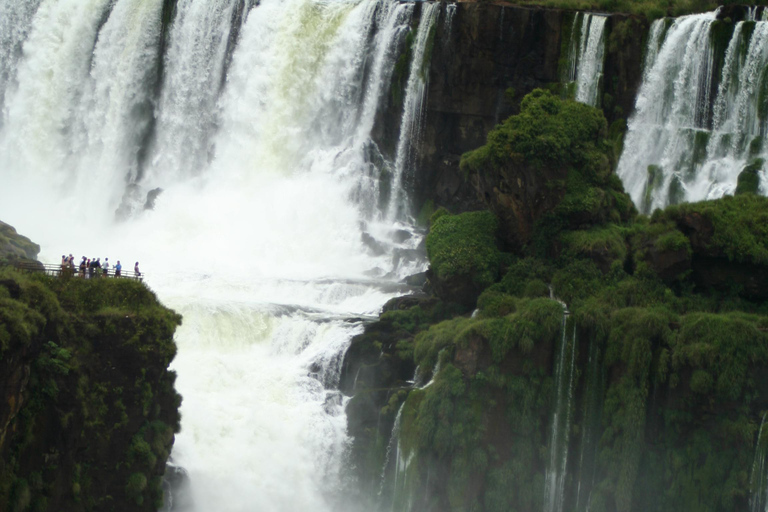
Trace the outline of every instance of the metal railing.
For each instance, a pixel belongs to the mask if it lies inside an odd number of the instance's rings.
[[[11,264],[14,268],[24,273],[28,272],[33,273],[44,273],[50,276],[56,277],[91,278],[95,279],[100,278],[117,278],[121,279],[126,278],[142,281],[145,276],[144,272],[138,274],[133,271],[122,270],[120,275],[116,275],[115,267],[110,267],[107,272],[101,268],[87,269],[83,271],[78,267],[72,267],[65,265],[44,264],[33,261],[17,261]]]

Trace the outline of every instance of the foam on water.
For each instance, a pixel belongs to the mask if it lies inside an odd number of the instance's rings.
[[[14,55],[23,38],[23,51],[13,60],[0,129],[0,218],[42,245],[41,260],[57,262],[62,252],[120,260],[126,269],[138,261],[149,285],[165,303],[185,317],[176,337],[179,351],[171,367],[178,372],[177,388],[182,395],[182,427],[171,456],[190,473],[196,508],[199,512],[266,510],[329,510],[329,497],[338,489],[347,437],[343,402],[336,391],[342,355],[352,336],[363,329],[359,319],[375,316],[386,300],[407,290],[398,280],[425,267],[417,249],[421,238],[411,225],[406,211],[388,220],[379,209],[378,170],[368,156],[373,123],[410,24],[413,6],[386,0],[337,1],[265,0],[249,11],[240,0],[180,0],[167,37],[167,54],[160,55],[162,0],[28,0],[18,17],[29,21],[18,37],[0,36],[0,55]],[[148,190],[163,188],[152,211],[142,209]],[[384,249],[374,253],[361,240],[364,231]],[[0,0],[0,13],[19,12],[13,0]],[[406,241],[394,236],[403,230],[413,233]],[[126,220],[115,222],[117,209]]]

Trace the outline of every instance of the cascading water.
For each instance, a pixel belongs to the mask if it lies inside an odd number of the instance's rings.
[[[601,430],[602,401],[604,385],[604,377],[602,369],[601,353],[598,343],[594,337],[590,340],[587,365],[583,381],[583,387],[582,408],[580,426],[581,433],[579,458],[575,477],[576,485],[574,510],[580,512],[588,512],[591,493],[594,485],[597,451]]]
[[[336,390],[342,356],[352,336],[362,330],[361,318],[375,314],[387,299],[404,291],[398,279],[424,269],[423,259],[397,258],[397,251],[414,251],[421,239],[417,232],[403,242],[392,241],[395,230],[410,229],[407,215],[385,217],[378,210],[378,171],[369,158],[370,136],[376,114],[387,95],[391,75],[415,8],[392,0],[328,1],[304,0],[263,0],[258,4],[233,0],[179,0],[163,53],[162,0],[0,0],[0,27],[17,27],[0,35],[4,94],[0,132],[0,217],[42,245],[42,260],[57,261],[62,252],[121,259],[126,267],[139,260],[147,282],[165,304],[183,314],[184,322],[177,332],[178,355],[171,367],[178,372],[177,388],[183,396],[182,425],[171,457],[189,472],[196,511],[327,510],[333,508],[347,441],[343,401]],[[423,94],[423,78],[412,78],[403,128],[414,133]],[[424,4],[412,68],[419,71],[429,29],[438,10]],[[361,241],[361,228],[384,249],[373,254]],[[153,210],[143,209],[148,191],[160,189]],[[127,217],[115,223],[117,208]],[[405,191],[394,192],[403,205]]]
[[[445,14],[445,18],[444,25],[446,29],[445,44],[447,44],[450,42],[452,33],[453,25],[453,19],[455,15],[456,11],[456,3],[446,4]],[[503,6],[502,8],[502,16],[503,14]]]
[[[6,2],[0,5],[0,105],[3,105],[3,101],[8,84],[14,79],[16,65],[21,55],[22,45],[28,34],[31,24],[32,18],[36,12],[42,0],[24,2]]]
[[[766,450],[766,439],[763,438],[763,432],[765,424],[766,414],[764,412],[755,444],[755,451],[750,479],[750,487],[751,491],[750,502],[750,512],[763,512],[768,505],[768,476],[766,473],[766,457],[768,454]]]
[[[577,101],[593,106],[597,106],[599,102],[599,94],[605,50],[605,29],[607,17],[588,13],[577,13],[574,18],[570,39],[569,48],[568,63],[563,80],[573,88],[574,97]]]
[[[418,31],[413,44],[413,55],[411,63],[404,101],[402,123],[397,149],[393,180],[397,184],[401,184],[407,177],[407,173],[413,166],[414,147],[418,145],[420,138],[423,119],[423,111],[428,74],[425,72],[435,35],[433,27],[440,10],[440,3],[423,5]],[[400,215],[407,206],[405,200],[402,187],[398,187],[398,192],[392,194],[392,198],[389,208],[389,217]]]
[[[735,191],[739,174],[747,168],[759,178],[759,191],[764,194],[768,192],[764,163],[768,150],[765,140],[768,117],[768,105],[765,100],[768,78],[764,71],[768,65],[768,23],[761,21],[743,21],[731,26],[717,20],[716,12],[678,18],[665,30],[668,20],[657,20],[652,27],[644,78],[636,103],[636,110],[630,121],[618,172],[635,203],[644,211],[680,202],[719,198]],[[657,41],[664,37],[660,48]],[[727,45],[720,43],[725,38]]]
[[[565,304],[563,303],[562,337],[558,349],[558,354],[555,363],[555,398],[548,450],[549,455],[545,478],[544,512],[563,512],[571,424],[571,414],[573,394],[573,384],[575,373],[576,345],[576,332],[575,325]]]
[[[221,0],[205,2],[182,0],[176,4],[176,14],[167,52],[164,57],[166,78],[159,101],[157,125],[150,162],[146,171],[147,178],[153,180],[160,186],[172,185],[191,171],[200,171],[198,163],[207,161],[212,150],[210,146],[218,117],[216,105],[224,79],[227,49],[232,29],[231,23],[234,13],[243,0]],[[171,170],[182,175],[175,175]]]

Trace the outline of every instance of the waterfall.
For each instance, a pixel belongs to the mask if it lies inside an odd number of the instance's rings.
[[[212,149],[211,145],[217,122],[217,103],[225,74],[226,54],[231,31],[231,21],[236,9],[243,0],[217,0],[206,2],[190,0],[180,0],[177,4],[175,17],[168,50],[165,56],[165,76],[159,103],[157,124],[152,153],[146,174],[146,179],[164,187],[176,182],[186,173],[202,171],[196,164],[209,160]]]
[[[404,101],[403,113],[394,169],[393,182],[399,185],[408,180],[414,164],[414,148],[418,146],[420,139],[423,120],[426,87],[428,78],[429,57],[431,56],[431,46],[434,42],[435,33],[433,27],[441,5],[433,2],[432,4],[422,4],[422,10],[417,33],[414,41],[412,59],[410,65]],[[408,213],[408,209],[402,187],[397,187],[398,192],[393,194],[389,207],[389,218],[396,218]]]
[[[563,512],[571,424],[571,414],[573,394],[573,384],[575,372],[576,346],[576,329],[566,305],[563,303],[562,337],[559,344],[557,357],[555,363],[555,397],[548,450],[549,454],[545,478],[544,512]],[[572,335],[569,339],[569,329]]]
[[[385,452],[384,463],[382,467],[381,480],[378,494],[381,496],[385,488],[387,470],[390,464],[390,457],[394,446],[395,450],[399,450],[398,441],[400,430],[402,411],[406,402],[403,402],[398,409],[393,426],[389,441]],[[396,493],[396,488],[397,480],[396,482],[397,465],[395,465],[395,480],[394,484]]]
[[[602,392],[604,385],[599,345],[594,336],[590,339],[588,360],[583,387],[584,391],[581,418],[581,433],[575,501],[574,510],[586,512],[589,508],[591,491],[594,485],[597,450],[601,430]]]
[[[654,65],[664,39],[668,26],[666,18],[656,20],[651,24],[646,49],[643,66],[644,76],[647,76]]]
[[[398,251],[416,251],[422,237],[402,218],[396,223],[380,209],[381,174],[389,164],[376,159],[371,135],[376,118],[389,96],[389,81],[415,12],[414,6],[390,0],[261,0],[178,0],[171,25],[162,26],[163,0],[0,0],[0,27],[15,27],[0,33],[2,123],[0,127],[0,218],[41,244],[43,261],[55,261],[65,251],[141,263],[146,282],[163,302],[183,315],[183,325],[177,330],[176,385],[183,397],[181,430],[173,447],[174,462],[188,471],[196,512],[263,510],[337,510],[347,445],[345,405],[337,389],[342,356],[352,336],[363,331],[362,318],[373,318],[388,299],[402,293],[401,278],[424,269],[424,259],[398,259]],[[417,71],[409,82],[403,126],[415,135],[424,95],[424,80]],[[424,4],[413,60],[422,59],[437,6]],[[373,253],[362,243],[362,234],[374,237],[383,250]],[[402,228],[414,233],[406,241],[393,235]],[[391,194],[406,200],[396,181]]]
[[[453,25],[453,19],[455,15],[457,7],[457,3],[451,3],[446,5],[445,12],[445,17],[444,26],[446,27],[445,40],[445,45],[450,44],[451,40],[452,31]],[[504,10],[502,5],[500,19],[500,23],[503,23],[503,14]]]
[[[765,423],[766,413],[763,414],[755,445],[755,451],[750,478],[750,487],[751,491],[750,502],[750,512],[760,512],[764,511],[768,502],[768,476],[766,473],[766,449],[762,434]]]
[[[768,23],[761,21],[738,22],[731,29],[716,19],[716,12],[677,18],[665,32],[666,21],[655,21],[649,39],[644,77],[636,103],[636,110],[630,120],[618,172],[635,203],[641,210],[646,211],[683,201],[714,199],[735,191],[739,174],[748,167],[760,177],[760,193],[768,193],[763,163],[768,149],[765,144],[768,107],[764,100],[768,81],[764,71],[768,63]],[[727,45],[720,43],[725,38]]]
[[[571,84],[575,100],[596,107],[599,103],[599,93],[602,77],[605,48],[605,28],[607,17],[588,13],[576,13],[572,27],[569,46],[568,62],[566,70],[565,82]]]
[[[0,105],[2,105],[7,87],[14,85],[16,65],[22,53],[22,45],[27,36],[30,29],[32,20],[42,0],[25,2],[7,2],[0,4]],[[0,127],[2,127],[2,118],[0,118]]]

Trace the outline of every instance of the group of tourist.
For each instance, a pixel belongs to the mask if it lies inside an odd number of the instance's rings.
[[[68,272],[74,275],[79,272],[80,277],[86,278],[103,277],[108,277],[110,274],[110,265],[108,257],[102,264],[100,258],[87,258],[83,256],[78,266],[75,265],[74,257],[70,252],[69,256],[62,255],[61,266],[62,272]],[[112,275],[115,277],[122,277],[122,266],[119,259],[114,266]],[[137,261],[134,267],[134,275],[137,279],[141,277],[141,273],[139,269],[139,262]]]

